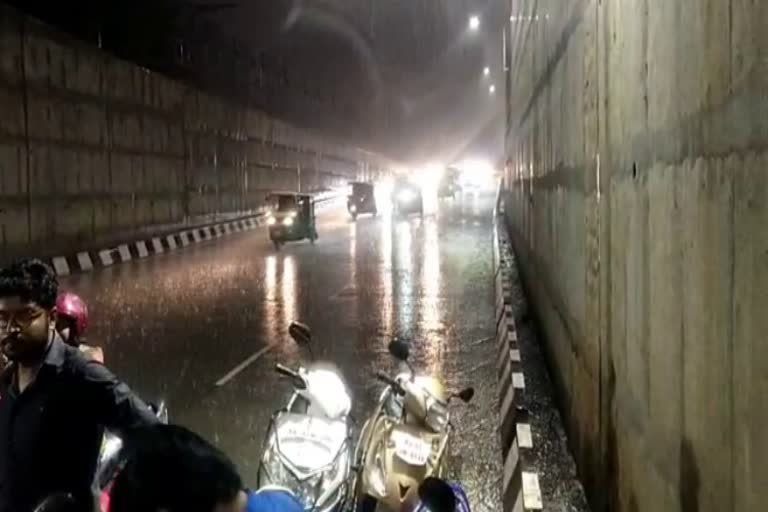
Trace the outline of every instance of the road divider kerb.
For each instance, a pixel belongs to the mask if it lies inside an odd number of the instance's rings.
[[[109,267],[117,263],[123,263],[138,259],[142,259],[227,236],[255,229],[266,224],[267,208],[262,206],[252,215],[247,218],[216,223],[194,228],[185,228],[173,233],[150,237],[146,239],[120,244],[114,247],[90,251],[80,251],[71,255],[50,257],[49,262],[58,276],[66,276],[77,273],[90,272],[97,268]],[[316,214],[337,206],[345,195],[338,192],[329,192],[316,195]]]
[[[536,466],[534,446],[535,438],[529,419],[529,413],[523,405],[523,396],[526,391],[525,374],[521,354],[517,344],[517,331],[512,303],[512,289],[509,270],[512,264],[510,250],[497,224],[494,229],[493,252],[496,314],[495,323],[498,360],[497,371],[499,390],[501,447],[504,466],[502,485],[503,512],[520,512],[544,509],[541,489],[539,483],[539,476]]]

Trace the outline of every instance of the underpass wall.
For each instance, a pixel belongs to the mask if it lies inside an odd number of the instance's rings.
[[[768,500],[768,473],[762,471],[762,461],[768,460],[768,380],[768,359],[759,341],[768,326],[764,311],[768,303],[768,171],[768,100],[768,59],[768,4],[754,1],[680,0],[520,0],[513,2],[507,33],[508,99],[506,211],[525,281],[547,339],[546,348],[574,452],[594,510],[629,511],[763,510]]]
[[[267,190],[311,190],[340,185],[351,179],[371,179],[387,171],[390,163],[378,156],[299,129],[259,111],[248,110],[113,57],[77,41],[0,4],[0,214],[0,262],[24,253],[48,255],[70,249],[86,249],[149,231],[246,214],[262,205]]]

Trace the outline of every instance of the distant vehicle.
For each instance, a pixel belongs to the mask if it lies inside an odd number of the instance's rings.
[[[268,195],[267,200],[271,207],[267,220],[270,238],[276,249],[280,249],[281,245],[289,241],[299,241],[308,238],[312,244],[318,237],[315,220],[315,204],[314,199],[311,195],[291,192],[276,192]]]
[[[374,185],[366,182],[351,182],[352,192],[348,197],[347,206],[349,212],[352,218],[356,219],[359,214],[364,213],[372,213],[374,216],[378,214],[374,191]]]
[[[442,176],[438,188],[438,197],[443,198],[448,198],[446,197],[454,198],[461,192],[461,188],[459,184],[459,171],[449,167],[445,171]]]
[[[423,196],[421,188],[417,185],[406,180],[399,180],[395,185],[393,192],[393,200],[392,200],[394,212],[399,215],[405,215],[413,213],[417,213],[422,216],[424,212],[423,203]]]

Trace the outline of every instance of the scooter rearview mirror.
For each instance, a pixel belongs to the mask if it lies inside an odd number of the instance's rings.
[[[459,398],[464,402],[467,403],[473,399],[475,391],[473,387],[468,387],[460,391],[456,396]]]
[[[310,328],[306,325],[299,322],[292,322],[289,328],[289,334],[294,340],[297,344],[302,345],[309,345],[311,341],[311,332]]]
[[[389,353],[394,357],[399,360],[404,362],[408,360],[409,356],[410,346],[408,342],[401,340],[395,339],[389,343],[388,348]]]

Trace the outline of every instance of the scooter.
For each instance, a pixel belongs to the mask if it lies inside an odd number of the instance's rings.
[[[292,383],[294,390],[286,406],[273,414],[266,434],[263,453],[258,472],[258,487],[278,485],[288,489],[303,503],[306,512],[342,512],[348,500],[352,453],[351,424],[351,397],[347,387],[337,368],[330,363],[314,362],[304,367],[293,369],[277,364],[276,372],[285,377]],[[311,354],[311,331],[306,325],[295,322],[289,327],[289,334],[299,345],[308,347]]]
[[[389,353],[398,360],[408,365],[409,372],[393,378],[382,372],[377,372],[377,378],[387,385],[382,393],[375,411],[363,427],[356,450],[356,462],[360,468],[356,485],[356,508],[358,512],[371,512],[384,509],[392,512],[411,511],[417,506],[419,485],[429,477],[442,477],[447,469],[446,455],[451,436],[452,428],[449,406],[452,399],[457,398],[469,403],[475,393],[471,386],[458,393],[449,394],[440,380],[434,377],[417,375],[408,362],[410,345],[397,339],[389,344]]]
[[[116,433],[108,430],[104,433],[100,450],[96,473],[95,480],[101,490],[105,489],[114,479],[120,468],[121,461],[120,454],[123,444],[122,438]],[[164,401],[157,404],[148,404],[160,422],[166,424],[168,423],[168,411]]]

